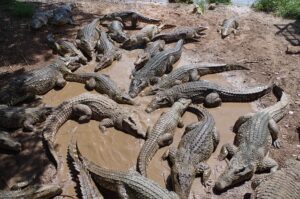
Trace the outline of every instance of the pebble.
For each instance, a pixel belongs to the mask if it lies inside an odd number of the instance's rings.
[[[297,148],[299,148],[300,150],[300,145],[298,143]]]
[[[293,111],[289,111],[289,115],[293,115],[295,113]]]

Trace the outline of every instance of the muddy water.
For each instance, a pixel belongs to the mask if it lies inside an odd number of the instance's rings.
[[[69,121],[60,128],[56,138],[56,150],[63,164],[63,168],[58,173],[58,180],[64,187],[64,194],[76,197],[74,187],[75,185],[70,176],[66,158],[67,154],[67,147],[71,137],[76,133],[76,138],[78,142],[80,150],[85,157],[106,168],[117,170],[127,170],[135,167],[138,155],[144,141],[133,137],[124,133],[111,128],[104,133],[101,132],[98,127],[99,122],[95,121],[80,125],[73,121]],[[230,129],[239,116],[251,111],[251,104],[233,103],[225,103],[219,108],[209,109],[216,121],[217,127],[221,135],[221,141],[218,148],[208,162],[212,169],[212,180],[216,179],[220,172],[220,168],[224,167],[225,165],[216,160],[220,148],[223,143],[232,142],[234,136]],[[121,61],[117,62],[100,72],[110,76],[119,86],[127,91],[130,81],[129,76],[133,67],[133,63],[141,49],[128,52],[124,51]],[[170,173],[169,167],[166,161],[162,161],[161,157],[167,147],[159,150],[150,163],[148,170],[148,177],[165,187],[165,182]],[[64,89],[57,91],[51,91],[43,97],[44,102],[53,105],[57,105],[66,99],[76,96],[86,91],[84,85],[76,83],[68,83]],[[167,108],[157,110],[151,114],[146,114],[145,109],[152,97],[149,96],[145,97],[137,97],[137,101],[142,105],[136,107],[124,105],[124,107],[129,108],[138,113],[146,131],[148,125],[152,126],[159,117],[161,113],[168,110]],[[229,85],[221,75],[209,75],[202,78],[220,83],[224,85]],[[196,179],[192,190],[196,195],[205,193],[203,187],[200,183],[200,179]],[[196,116],[190,113],[185,113],[183,117],[184,124],[187,125],[198,120]],[[188,53],[184,52],[179,62],[173,67],[178,67],[188,63],[192,60]],[[183,129],[176,128],[173,146],[177,146],[184,131],[184,127]],[[94,62],[80,69],[80,71],[93,71],[96,62]],[[232,72],[234,75],[238,73]]]

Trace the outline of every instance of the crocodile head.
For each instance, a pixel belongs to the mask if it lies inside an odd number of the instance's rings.
[[[127,93],[123,92],[124,93],[119,94],[116,96],[116,100],[118,103],[122,103],[131,105],[135,105],[136,104],[133,100]]]
[[[139,54],[137,59],[134,63],[134,65],[139,66],[145,64],[146,61],[149,60],[149,54],[147,53],[141,53],[143,54]]]
[[[92,59],[93,49],[95,48],[93,48],[91,43],[88,41],[84,39],[80,39],[82,40],[77,40],[75,41],[78,48],[90,59]]]
[[[137,114],[135,113],[131,113],[129,114],[127,113],[123,115],[119,115],[119,118],[116,124],[116,128],[122,130],[127,133],[137,137],[140,137],[145,138],[146,134],[146,132],[142,130],[142,126],[139,119]]]
[[[173,103],[173,102],[163,91],[158,93],[157,93],[152,100],[148,105],[145,111],[148,113],[150,113],[159,108],[169,106],[167,105],[172,105]]]
[[[246,158],[242,158],[237,153],[230,161],[224,172],[221,174],[215,184],[215,187],[217,191],[223,191],[233,186],[243,182],[250,179],[253,175],[255,171],[255,166],[249,162],[244,160]]]
[[[181,199],[188,199],[189,194],[191,189],[192,184],[195,178],[196,174],[195,167],[194,169],[193,165],[188,162],[184,162],[176,163],[175,161],[174,165],[172,165],[171,173],[171,177],[174,191],[179,195]]]
[[[33,195],[34,197],[32,198],[41,199],[52,198],[56,196],[61,194],[62,193],[62,189],[59,186],[55,185],[35,185],[31,188],[35,190],[34,194]]]
[[[94,72],[95,71],[96,72],[105,68],[112,64],[113,60],[112,56],[108,55],[100,55],[96,57],[98,58],[97,59],[99,62],[95,68]]]
[[[141,79],[133,78],[133,79],[130,84],[129,91],[129,93],[130,97],[135,98],[142,90],[143,89],[147,86],[147,81],[143,79]]]
[[[0,134],[0,148],[6,150],[16,152],[20,152],[21,150],[21,144],[13,139],[14,138],[11,138],[7,132],[5,132],[1,131]]]

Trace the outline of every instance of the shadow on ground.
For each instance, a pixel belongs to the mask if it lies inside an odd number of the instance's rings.
[[[285,37],[285,38],[291,45],[296,46],[300,46],[300,21],[299,19],[295,21],[296,22],[285,24],[274,24],[274,25],[278,30],[276,33],[276,35],[280,35]]]

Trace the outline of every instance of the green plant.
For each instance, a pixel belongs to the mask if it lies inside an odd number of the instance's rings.
[[[20,17],[31,17],[34,13],[35,9],[34,6],[28,3],[24,2],[14,1],[11,6],[11,11],[13,15]]]

